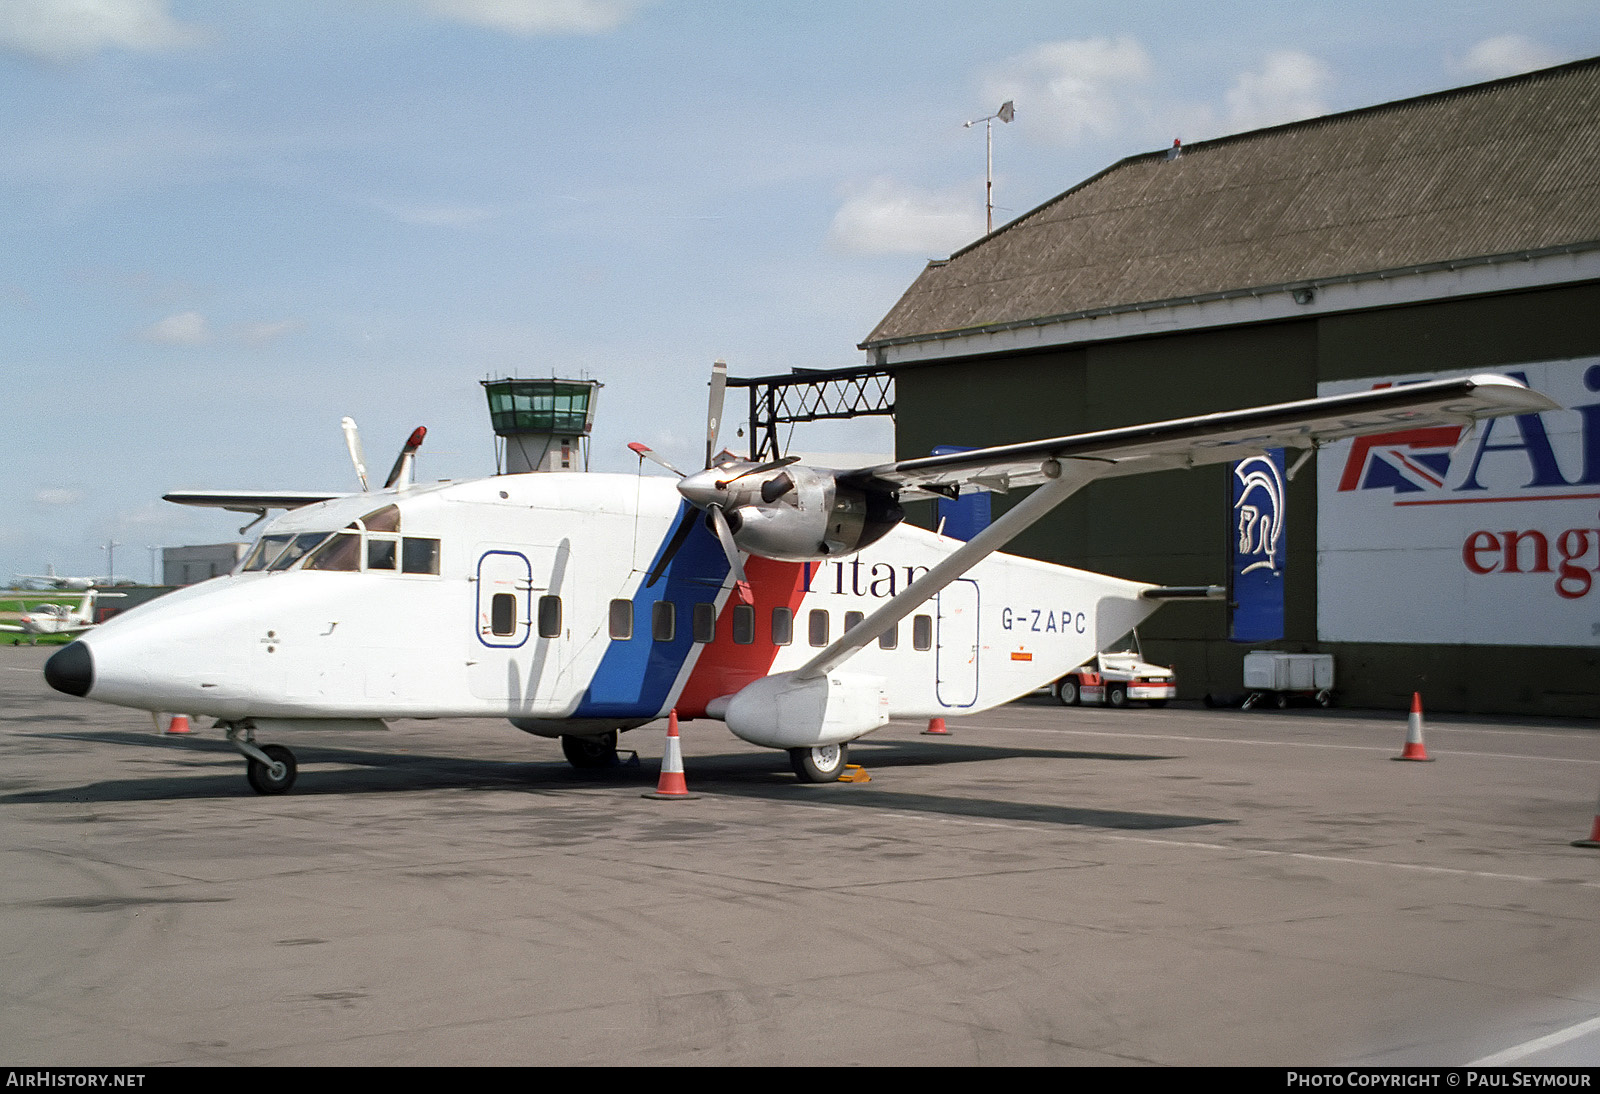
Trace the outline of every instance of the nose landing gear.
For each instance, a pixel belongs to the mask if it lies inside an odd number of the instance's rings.
[[[294,784],[297,774],[297,766],[293,753],[285,746],[273,744],[258,747],[254,742],[255,726],[249,719],[241,723],[226,723],[225,730],[227,738],[247,759],[247,781],[258,794],[271,795],[286,793]]]

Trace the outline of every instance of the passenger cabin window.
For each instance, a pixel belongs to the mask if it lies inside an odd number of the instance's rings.
[[[497,636],[508,636],[514,634],[516,629],[516,598],[514,594],[506,593],[494,594],[491,600],[491,632]]]
[[[562,632],[562,603],[559,595],[543,595],[538,600],[538,633],[541,638],[558,638]]]
[[[931,650],[933,643],[933,629],[931,616],[925,615],[915,615],[913,619],[913,646],[915,650],[922,651]]]
[[[671,642],[675,636],[675,605],[670,601],[657,601],[652,606],[652,637],[654,641],[663,642]]]
[[[626,599],[614,599],[610,602],[609,615],[609,635],[614,640],[627,640],[633,637],[633,603]]]
[[[693,630],[693,640],[697,643],[710,643],[715,639],[716,609],[714,603],[696,603],[693,608],[692,624]]]
[[[850,611],[845,614],[844,626],[845,632],[847,632],[861,623],[864,618],[864,613],[859,611]]]
[[[791,644],[793,640],[793,610],[786,607],[777,607],[772,610],[771,621],[772,643],[778,646],[786,646]]]
[[[755,633],[755,608],[750,605],[741,604],[734,606],[732,613],[732,636],[735,644],[746,645],[754,643]]]
[[[808,633],[809,644],[814,647],[822,647],[827,645],[829,638],[830,623],[829,614],[826,609],[817,609],[809,612]]]
[[[878,637],[878,643],[881,649],[892,650],[897,648],[898,640],[898,624],[895,624]]]

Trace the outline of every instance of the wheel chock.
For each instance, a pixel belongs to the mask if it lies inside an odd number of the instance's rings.
[[[845,772],[838,778],[838,782],[859,783],[871,782],[871,777],[860,764],[847,764]]]

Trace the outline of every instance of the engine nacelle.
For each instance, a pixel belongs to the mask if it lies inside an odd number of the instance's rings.
[[[892,494],[839,484],[832,472],[795,465],[750,486],[737,503],[724,509],[737,547],[751,554],[783,561],[804,562],[852,554],[884,537],[905,515]]]
[[[730,697],[714,700],[707,705],[707,715],[722,719],[736,736],[755,745],[783,749],[818,746],[850,741],[885,725],[889,720],[889,701],[884,678],[876,676],[835,671],[814,679],[799,681],[789,672],[758,679]]]

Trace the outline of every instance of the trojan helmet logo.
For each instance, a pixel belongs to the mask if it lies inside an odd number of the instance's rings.
[[[1283,537],[1284,483],[1283,475],[1271,454],[1240,460],[1234,467],[1237,497],[1234,504],[1237,537],[1236,558],[1244,564],[1238,571],[1242,575],[1263,568],[1274,571],[1280,569],[1277,560]]]

